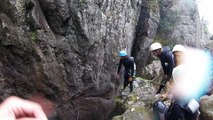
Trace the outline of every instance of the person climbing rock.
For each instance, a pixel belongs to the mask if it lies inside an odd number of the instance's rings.
[[[166,84],[166,82],[170,79],[172,75],[172,71],[174,66],[174,61],[172,52],[171,52],[169,47],[168,46],[162,47],[163,46],[159,43],[155,42],[156,43],[151,44],[150,48],[150,52],[154,55],[160,59],[162,68],[163,68],[164,74],[165,74],[163,80],[161,81],[161,85],[160,85],[158,90],[157,90],[156,94],[159,94]]]
[[[185,60],[185,47],[179,44],[175,46],[174,45],[173,51],[175,62],[176,67],[173,70],[172,74],[173,82],[174,82],[171,87],[170,85],[170,90],[167,91],[167,93],[161,96],[161,100],[156,101],[153,106],[153,110],[155,115],[155,120],[196,120],[197,116],[197,111],[199,107],[199,103],[191,96],[188,95],[183,86],[187,86],[188,83],[186,81],[191,77],[188,77],[188,74],[190,70],[190,68],[186,65]],[[165,105],[162,101],[162,99],[165,99],[168,98],[172,101],[169,107]]]
[[[134,68],[134,62],[128,55],[127,57],[127,52],[123,50],[119,52],[120,60],[117,72],[117,79],[120,79],[120,75],[119,74],[121,70],[122,65],[123,65],[125,69],[124,72],[124,78],[123,91],[128,85],[129,83],[130,85],[130,94],[133,90],[133,84]]]

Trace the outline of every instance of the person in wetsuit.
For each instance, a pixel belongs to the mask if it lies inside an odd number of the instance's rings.
[[[163,46],[159,43],[156,42],[154,43],[150,46],[150,52],[151,52],[157,57],[160,59],[162,68],[163,68],[164,74],[165,74],[163,80],[161,81],[161,85],[160,85],[158,90],[157,90],[156,94],[159,94],[165,85],[168,80],[170,80],[171,76],[172,76],[172,72],[174,65],[174,58],[172,52],[171,52],[169,47],[168,46],[162,47]]]
[[[193,96],[189,96],[187,93],[187,92],[183,86],[183,83],[186,84],[188,84],[183,82],[184,81],[185,81],[190,78],[187,76],[189,72],[190,69],[185,62],[185,49],[183,45],[181,45],[179,44],[174,46],[173,51],[174,56],[175,64],[176,67],[173,70],[172,76],[173,80],[173,84],[169,84],[172,86],[169,86],[170,90],[166,89],[168,90],[166,94],[162,94],[159,98],[161,99],[157,101],[153,104],[154,120],[196,120],[197,116],[197,111],[199,107],[199,104]],[[168,99],[166,98],[171,99],[171,103],[169,107],[164,104],[163,101],[163,100]]]
[[[133,84],[134,68],[134,61],[132,59],[131,60],[129,56],[127,56],[127,52],[125,51],[120,51],[119,54],[120,58],[119,67],[118,65],[117,76],[119,80],[120,76],[119,74],[121,70],[122,65],[123,65],[125,69],[124,72],[124,78],[123,89],[125,89],[128,85],[129,83],[130,85],[130,94],[133,90]]]

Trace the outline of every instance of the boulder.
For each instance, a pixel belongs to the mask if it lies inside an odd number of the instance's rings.
[[[212,105],[213,101],[213,95],[209,96],[205,96],[201,98],[200,103],[200,114],[201,112],[200,116],[200,120],[212,120],[213,118],[213,103]]]

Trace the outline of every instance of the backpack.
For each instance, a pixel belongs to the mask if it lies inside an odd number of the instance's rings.
[[[133,61],[134,65],[134,70],[133,77],[137,76],[136,75],[136,65],[134,59],[134,57],[129,57],[130,60]]]
[[[165,114],[167,113],[168,109],[168,107],[161,101],[160,100],[156,101],[153,105],[153,107],[154,117],[155,117],[154,120],[165,120]]]

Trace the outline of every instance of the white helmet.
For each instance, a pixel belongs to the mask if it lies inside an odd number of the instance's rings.
[[[150,46],[150,51],[152,51],[162,48],[162,45],[160,43],[156,42],[154,43]]]
[[[180,51],[181,52],[185,52],[185,47],[183,45],[179,44],[178,44],[174,46],[172,52]]]

